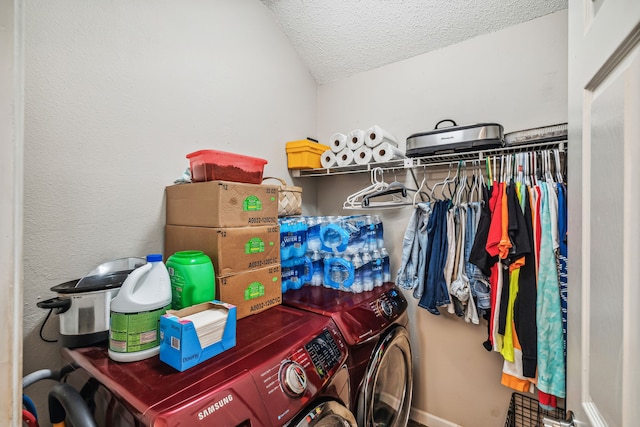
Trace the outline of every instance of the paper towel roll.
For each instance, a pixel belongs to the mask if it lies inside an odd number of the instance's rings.
[[[373,150],[368,147],[364,145],[354,151],[354,162],[359,165],[364,165],[370,163],[373,159]]]
[[[322,154],[321,159],[321,164],[323,168],[331,168],[336,166],[337,162],[335,153],[331,150],[327,150]]]
[[[354,151],[364,145],[365,141],[365,132],[360,129],[353,129],[347,136],[347,147]]]
[[[336,159],[338,167],[339,166],[347,166],[353,164],[354,160],[354,152],[347,148],[344,149],[336,154]]]
[[[347,140],[348,142],[347,136],[341,133],[336,133],[332,136],[330,146],[331,150],[335,153],[337,153],[344,149],[347,145]]]
[[[373,155],[375,162],[388,162],[394,160],[401,159],[405,157],[404,152],[398,148],[388,143],[383,143],[373,148]]]
[[[377,146],[385,142],[395,147],[398,147],[398,143],[394,136],[388,133],[388,132],[376,125],[375,125],[365,131],[365,142],[366,146],[372,148]]]

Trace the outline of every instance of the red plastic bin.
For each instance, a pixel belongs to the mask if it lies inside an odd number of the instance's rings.
[[[186,155],[189,160],[192,178],[193,182],[201,182],[218,180],[258,184],[262,182],[264,165],[268,163],[267,160],[228,152],[213,150],[201,150]]]

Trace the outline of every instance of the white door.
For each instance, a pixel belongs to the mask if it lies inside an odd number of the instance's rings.
[[[566,407],[575,414],[575,424],[581,426],[640,426],[640,0],[569,0],[569,219],[568,239],[569,255],[569,324],[567,398]]]

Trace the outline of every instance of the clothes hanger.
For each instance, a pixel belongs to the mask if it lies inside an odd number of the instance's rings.
[[[363,196],[361,204],[361,208],[391,208],[403,206],[413,205],[413,200],[408,198],[408,192],[417,192],[418,190],[408,188],[402,183],[397,180],[397,175],[394,175],[394,181],[388,184],[382,189],[369,193]],[[391,199],[380,201],[372,202],[372,198],[383,197],[384,196],[392,196]]]
[[[435,184],[434,185],[431,191],[431,196],[434,200],[438,200],[436,196],[435,197],[435,192],[438,186],[444,186],[446,182],[450,177],[452,165],[452,163],[449,163],[449,168],[447,177],[442,181]],[[441,193],[441,198],[443,198],[442,191]]]
[[[370,171],[370,177],[371,185],[368,186],[348,196],[343,204],[343,209],[352,209],[359,208],[361,205],[362,198],[368,194],[384,189],[388,184],[384,180],[384,169],[377,167]]]
[[[556,176],[557,182],[561,183],[565,183],[562,175],[561,165],[560,152],[558,148],[554,148],[553,151],[555,162],[555,166]]]
[[[417,205],[417,198],[419,195],[423,195],[427,196],[427,202],[432,202],[432,200],[430,194],[422,190],[428,190],[432,192],[433,190],[429,187],[427,183],[426,172],[426,166],[423,166],[423,178],[418,188],[413,197],[413,206],[416,207]]]

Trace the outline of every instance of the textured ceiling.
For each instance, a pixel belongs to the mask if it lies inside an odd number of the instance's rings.
[[[567,0],[340,0],[262,0],[270,10],[319,84],[330,82],[447,46],[478,35],[492,32],[567,8]]]

